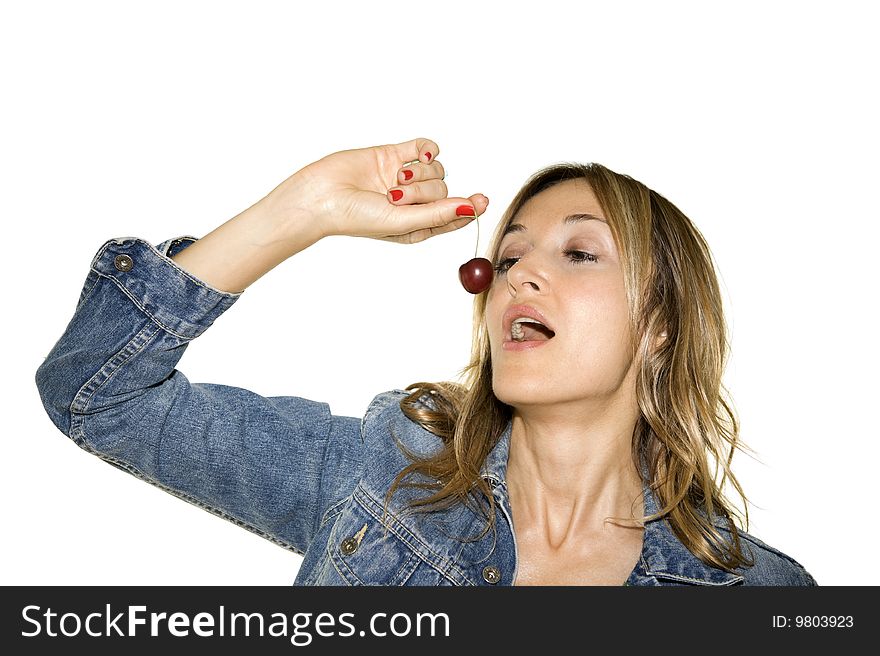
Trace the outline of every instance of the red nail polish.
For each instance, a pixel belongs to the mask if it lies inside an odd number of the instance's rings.
[[[396,190],[396,189],[390,192],[393,201],[397,201],[401,199],[404,193],[400,190]]]
[[[456,208],[456,216],[470,216],[472,217],[476,215],[474,208],[468,205],[461,205]]]
[[[404,170],[403,171],[403,175],[405,180],[409,180],[413,177],[413,173],[412,170],[406,169]]]
[[[429,162],[432,158],[432,154],[430,152],[426,152],[425,156]]]

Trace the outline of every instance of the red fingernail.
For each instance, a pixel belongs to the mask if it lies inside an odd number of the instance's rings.
[[[476,213],[473,207],[466,205],[461,205],[456,208],[456,216],[469,216],[473,217]]]
[[[426,152],[425,157],[426,155],[427,160],[430,161],[432,157],[432,155],[430,152]]]
[[[413,173],[412,170],[406,169],[404,170],[403,171],[403,175],[405,180],[409,180],[413,177]]]
[[[393,201],[397,201],[401,199],[404,193],[400,190],[391,190],[391,192],[390,193]]]

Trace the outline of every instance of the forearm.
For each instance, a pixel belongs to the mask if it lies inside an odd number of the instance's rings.
[[[254,282],[283,261],[318,241],[323,235],[309,214],[301,208],[284,208],[283,213],[272,204],[272,198],[268,196],[212,231],[171,258],[182,268],[198,279],[218,290],[233,293],[240,293]]]

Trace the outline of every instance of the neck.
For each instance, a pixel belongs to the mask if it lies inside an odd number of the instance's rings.
[[[642,482],[632,459],[632,434],[639,414],[634,403],[580,400],[575,402],[538,406],[519,406],[514,410],[507,478],[512,503],[517,505],[520,522],[545,534],[550,542],[563,542],[577,536],[606,530],[606,517],[641,517]],[[621,523],[632,528],[637,523]]]

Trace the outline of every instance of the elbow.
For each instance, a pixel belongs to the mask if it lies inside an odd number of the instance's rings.
[[[45,359],[36,371],[35,378],[36,387],[45,410],[51,420],[60,431],[66,435],[70,435],[71,416],[70,409],[73,399],[64,394],[65,387],[63,383],[64,375],[63,369],[59,367],[58,362],[50,357]]]

